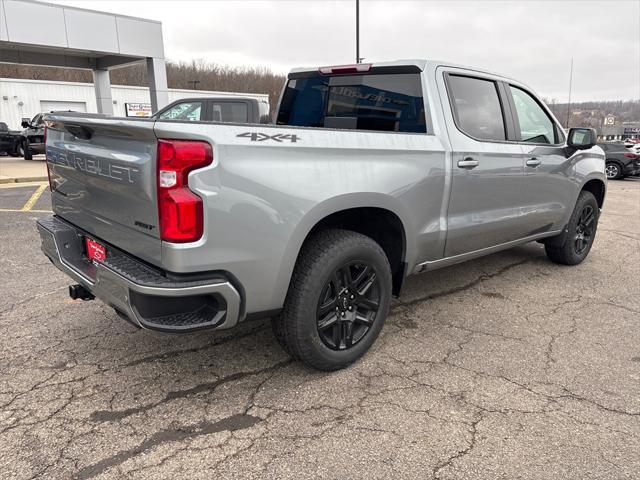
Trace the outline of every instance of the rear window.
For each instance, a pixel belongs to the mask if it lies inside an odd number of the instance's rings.
[[[362,75],[325,76],[320,74],[305,78],[290,79],[284,91],[276,124],[309,127],[404,132],[427,133],[420,73],[382,74],[371,73]]]

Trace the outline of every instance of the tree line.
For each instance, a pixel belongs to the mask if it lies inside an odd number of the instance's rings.
[[[613,115],[617,124],[632,122],[640,122],[640,100],[594,101],[571,103],[570,107],[567,103],[559,103],[554,99],[544,99],[545,102],[564,127],[567,127],[567,113],[570,108],[569,127],[576,127],[580,126],[591,127],[598,127],[602,126],[606,116]]]
[[[247,93],[257,93],[268,94],[272,111],[276,108],[279,96],[285,80],[285,76],[277,74],[264,67],[234,67],[201,61],[183,62],[174,62],[169,61],[166,66],[168,87],[178,89],[204,90]],[[0,78],[12,78],[93,83],[92,72],[87,70],[0,63]],[[147,74],[145,65],[140,63],[110,70],[111,83],[115,85],[147,86]]]

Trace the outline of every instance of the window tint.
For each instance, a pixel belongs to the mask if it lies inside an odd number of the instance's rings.
[[[247,104],[242,102],[221,102],[219,103],[213,103],[213,116],[212,120],[215,121],[239,123],[244,123],[248,122],[248,111]]]
[[[369,130],[426,133],[424,104],[419,73],[401,74],[371,74],[361,75],[326,76],[320,75],[307,78],[289,80],[283,96],[277,122],[282,125]]]
[[[460,129],[468,135],[481,140],[506,140],[503,115],[496,84],[492,81],[456,75],[449,75],[449,82],[450,92],[457,122]]]
[[[510,86],[510,90],[514,101],[520,128],[521,139],[523,142],[556,144],[556,139],[554,123],[537,101],[528,93],[516,87]]]
[[[164,112],[159,117],[160,119],[194,121],[201,121],[202,102],[198,101],[196,102],[186,102],[177,104]]]

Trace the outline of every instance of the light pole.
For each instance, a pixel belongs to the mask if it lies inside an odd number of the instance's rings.
[[[356,2],[356,63],[361,63],[361,60],[359,50],[359,0],[355,0]]]

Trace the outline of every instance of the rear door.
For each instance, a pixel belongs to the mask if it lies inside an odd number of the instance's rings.
[[[108,244],[113,245],[152,263],[160,264],[161,243],[158,230],[158,212],[156,198],[156,158],[157,140],[153,130],[154,121],[143,119],[86,118],[70,114],[48,115],[46,158],[53,188],[52,201],[54,213]]]
[[[527,227],[526,236],[562,229],[572,209],[577,187],[573,181],[573,164],[566,154],[564,146],[565,140],[564,133],[542,102],[524,87],[511,84],[504,84],[512,108],[515,126],[515,137],[523,148],[524,180],[520,196],[522,205],[521,212]]]
[[[505,99],[503,86],[499,80],[485,75],[458,69],[441,69],[438,74],[442,100],[450,100],[443,106],[452,149],[452,185],[448,213],[448,230],[445,248],[445,257],[458,255],[509,242],[525,236],[526,231],[520,216],[521,194],[523,175],[522,148],[516,143],[508,140],[513,133],[513,122]]]
[[[251,103],[246,101],[220,100],[210,100],[210,117],[206,120],[217,122],[242,123],[250,123],[252,118],[254,117]]]

